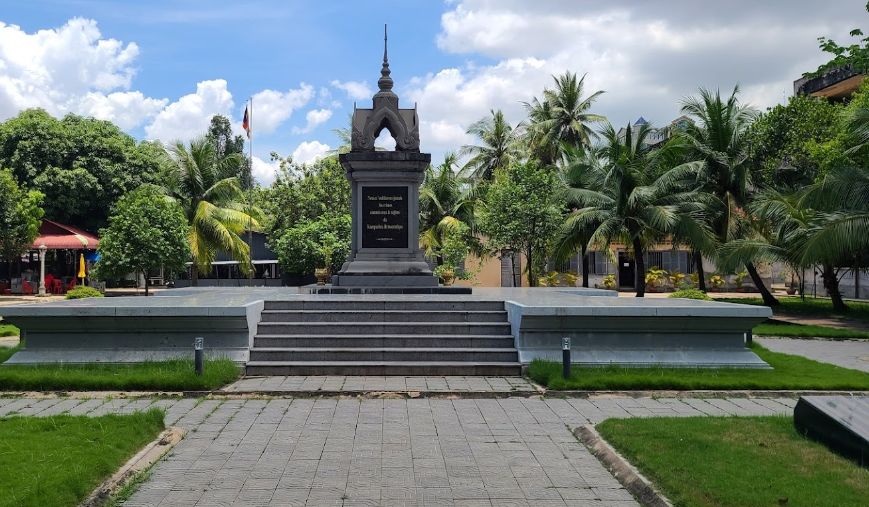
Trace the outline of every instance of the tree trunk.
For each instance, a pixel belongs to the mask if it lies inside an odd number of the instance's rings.
[[[636,278],[635,282],[636,288],[636,297],[644,297],[646,284],[645,281],[645,270],[642,247],[639,237],[635,237],[633,241],[633,246],[636,271]]]
[[[145,297],[149,296],[149,279],[147,275],[147,271],[144,271],[143,274],[145,285]]]
[[[833,308],[836,312],[844,312],[848,310],[848,308],[845,304],[841,293],[839,289],[839,281],[834,268],[831,264],[823,264],[822,276],[823,284],[831,299]]]
[[[760,292],[765,306],[770,306],[770,307],[779,305],[780,303],[770,292],[765,285],[756,268],[752,263],[747,263],[745,266],[754,284]]]
[[[704,272],[702,255],[700,251],[694,251],[692,253],[696,272],[698,276],[698,289],[706,293],[705,273]]]
[[[198,267],[196,263],[194,262],[191,267],[191,286],[195,287],[198,286]]]
[[[532,257],[532,249],[530,246],[527,251],[527,257],[528,281],[529,287],[537,287],[534,279],[534,275]]]
[[[590,265],[589,252],[587,251],[587,247],[583,246],[582,251],[582,287],[587,288],[589,287],[589,279]]]

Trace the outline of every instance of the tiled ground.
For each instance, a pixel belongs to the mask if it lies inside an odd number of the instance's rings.
[[[320,506],[402,505],[635,507],[639,505],[573,436],[568,428],[613,417],[675,416],[741,414],[791,414],[794,399],[619,399],[511,399],[404,400],[310,399],[245,400],[140,400],[0,399],[0,416],[12,414],[46,415],[65,412],[76,414],[126,413],[156,405],[167,410],[167,423],[192,430],[154,469],[152,477],[125,505],[129,507],[159,506]]]
[[[525,391],[535,391],[535,387],[522,377],[386,377],[364,376],[275,376],[246,378],[226,387],[226,391],[242,393],[249,392],[315,392],[319,391],[338,392],[409,391],[502,392]]]

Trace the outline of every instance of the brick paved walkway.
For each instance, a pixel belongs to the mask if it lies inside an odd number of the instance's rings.
[[[388,377],[362,376],[274,376],[245,378],[227,387],[223,391],[240,393],[259,392],[344,392],[349,393],[360,392],[389,391],[468,392],[468,391],[493,393],[497,392],[536,391],[535,387],[522,377]]]
[[[127,413],[153,406],[167,409],[166,423],[192,430],[154,470],[151,479],[123,505],[128,507],[161,506],[332,506],[405,505],[638,507],[627,492],[572,435],[569,428],[611,417],[791,414],[794,399],[654,399],[648,398],[542,399],[509,399],[443,400],[427,399],[391,400],[325,399],[158,400],[0,399],[0,416],[14,414],[26,415]]]
[[[756,341],[766,348],[775,352],[798,355],[819,361],[853,369],[869,372],[869,340],[838,341],[826,340],[810,340],[779,338],[755,338]]]

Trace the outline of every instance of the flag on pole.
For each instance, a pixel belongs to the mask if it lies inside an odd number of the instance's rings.
[[[248,111],[248,107],[246,106],[243,119],[243,128],[245,131],[247,135],[248,139],[250,139],[251,135],[250,120]]]

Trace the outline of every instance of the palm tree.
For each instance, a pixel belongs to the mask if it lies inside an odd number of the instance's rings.
[[[443,163],[436,167],[429,166],[424,175],[424,180],[420,187],[420,242],[428,258],[437,257],[438,264],[442,262],[437,253],[447,235],[466,226],[471,233],[476,232],[474,217],[474,203],[477,196],[474,186],[463,182],[459,179],[455,170],[458,164],[456,154],[447,153]],[[473,253],[481,256],[484,250],[481,244],[474,236],[466,238]]]
[[[589,149],[597,135],[588,124],[605,122],[605,117],[588,112],[598,97],[605,92],[597,91],[583,99],[585,74],[578,80],[576,74],[568,72],[561,76],[553,76],[555,89],[544,89],[542,102],[535,97],[530,103],[524,103],[530,122],[528,141],[533,151],[545,165],[550,165],[560,161],[564,154],[563,145]]]
[[[706,215],[710,220],[709,224],[716,235],[718,242],[722,245],[744,236],[749,226],[740,210],[745,208],[749,195],[750,187],[749,146],[747,140],[748,129],[759,113],[752,106],[740,103],[737,97],[739,90],[738,84],[729,97],[723,101],[719,90],[714,93],[703,88],[699,89],[699,97],[689,96],[682,100],[681,112],[694,118],[695,124],[689,124],[681,133],[690,159],[704,162],[704,190],[712,197]],[[752,261],[744,264],[755,285],[760,291],[766,306],[773,306],[779,303],[766,287]]]
[[[698,163],[686,163],[672,168],[662,166],[663,152],[645,150],[642,143],[651,129],[650,125],[643,125],[634,133],[629,125],[623,140],[611,125],[607,124],[600,133],[605,143],[583,159],[581,169],[575,169],[582,174],[579,184],[567,190],[568,199],[576,209],[567,216],[560,239],[561,244],[581,244],[588,230],[592,230],[587,244],[607,251],[613,241],[622,242],[631,249],[636,262],[637,282],[636,297],[643,297],[645,290],[645,269],[643,256],[648,245],[654,244],[677,232],[684,236],[690,236],[698,245],[710,241],[709,235],[702,225],[704,204],[702,194],[694,188],[702,166]]]
[[[215,160],[211,145],[206,138],[200,137],[193,140],[187,145],[179,141],[169,151],[172,162],[167,168],[165,189],[168,195],[181,203],[190,225],[189,238],[193,258],[192,271],[192,285],[198,285],[198,270],[209,270],[217,252],[228,252],[246,274],[250,267],[250,248],[240,237],[247,227],[259,231],[258,211],[244,202],[243,194],[236,175],[243,156],[236,154],[231,154],[220,160]]]
[[[514,129],[505,118],[501,110],[491,110],[491,117],[485,117],[471,124],[466,132],[476,137],[481,141],[482,145],[463,145],[458,152],[459,157],[471,156],[461,171],[459,175],[474,182],[491,180],[497,171],[506,167],[520,156],[520,146],[519,142],[522,131],[521,125]]]

